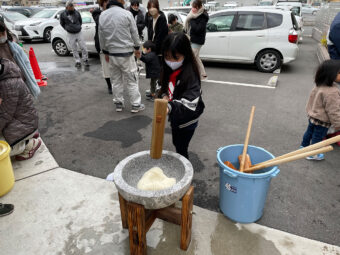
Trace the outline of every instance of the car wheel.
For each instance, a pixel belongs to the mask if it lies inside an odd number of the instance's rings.
[[[261,52],[260,52],[257,57],[256,60],[256,65],[259,71],[268,73],[272,72],[277,69],[281,67],[282,62],[280,54],[276,51],[272,50],[265,50]]]
[[[48,27],[50,28],[46,28],[44,31],[43,38],[45,42],[51,42],[51,34],[52,28]]]
[[[316,11],[314,11],[313,10],[312,15],[316,15]]]
[[[61,39],[58,39],[53,42],[52,46],[55,52],[58,56],[67,56],[71,53],[70,52],[67,47],[66,43]]]

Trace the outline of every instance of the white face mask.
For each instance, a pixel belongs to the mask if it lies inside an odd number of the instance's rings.
[[[136,8],[132,7],[133,10],[137,12],[139,11],[139,7]]]
[[[8,41],[7,35],[0,37],[0,44],[2,44],[6,43],[7,39]]]
[[[176,70],[182,66],[184,59],[181,61],[177,62],[165,60],[166,64],[173,70]]]
[[[150,15],[153,16],[157,15],[158,14],[158,10],[155,8],[150,8],[149,11]]]

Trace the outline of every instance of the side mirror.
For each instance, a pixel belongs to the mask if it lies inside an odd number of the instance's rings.
[[[59,20],[60,18],[60,14],[57,14],[56,19]]]

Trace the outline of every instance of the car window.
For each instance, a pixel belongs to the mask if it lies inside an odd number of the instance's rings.
[[[8,20],[13,21],[25,20],[28,19],[26,16],[20,13],[16,12],[6,12],[5,16],[6,16]]]
[[[297,30],[299,29],[299,27],[296,19],[294,14],[292,12],[291,14],[291,18],[293,26],[294,29]]]
[[[240,14],[236,25],[236,30],[256,30],[263,29],[265,21],[264,14],[258,14]]]
[[[267,28],[271,28],[279,26],[282,24],[283,18],[282,14],[272,13],[268,13],[266,14],[267,20]]]
[[[207,31],[210,32],[217,32],[230,31],[231,27],[232,24],[234,19],[234,15],[232,14],[228,15],[224,15],[212,17],[210,18],[208,23],[207,26]]]
[[[83,24],[88,23],[92,23],[92,16],[90,12],[80,12],[82,18],[82,22]]]
[[[56,11],[54,10],[43,10],[39,12],[32,16],[32,18],[50,18],[54,15]]]

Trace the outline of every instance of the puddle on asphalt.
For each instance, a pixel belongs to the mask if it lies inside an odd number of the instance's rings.
[[[105,141],[118,141],[122,143],[122,147],[125,148],[129,147],[141,141],[142,141],[142,136],[138,131],[145,128],[153,121],[150,117],[142,115],[138,115],[132,117],[116,121],[112,120],[107,122],[96,130],[91,132],[85,133],[84,136],[91,137]]]

